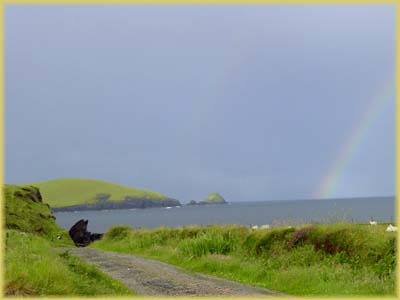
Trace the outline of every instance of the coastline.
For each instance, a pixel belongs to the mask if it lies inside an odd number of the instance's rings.
[[[156,200],[140,198],[128,198],[121,201],[107,201],[76,205],[59,207],[51,207],[52,212],[63,212],[86,211],[99,211],[103,210],[124,209],[140,209],[156,207],[177,207],[182,205],[178,200],[170,198],[165,199],[161,200]]]

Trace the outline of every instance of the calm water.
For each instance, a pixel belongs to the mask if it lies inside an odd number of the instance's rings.
[[[89,231],[96,232],[105,232],[111,226],[119,224],[145,228],[153,228],[162,226],[177,227],[186,225],[227,224],[259,225],[266,224],[293,224],[306,223],[311,221],[320,222],[333,222],[339,218],[355,222],[367,222],[372,218],[379,222],[390,222],[395,220],[395,197],[381,197],[379,198],[368,198],[325,200],[270,201],[266,202],[241,202],[224,205],[194,206],[185,206],[177,208],[156,208],[125,210],[68,212],[56,213],[56,221],[62,227],[68,229],[79,219],[89,219]]]

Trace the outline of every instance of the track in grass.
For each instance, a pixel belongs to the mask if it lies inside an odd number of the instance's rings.
[[[169,296],[214,296],[218,295],[229,296],[260,296],[264,295],[277,296],[285,294],[279,292],[243,284],[213,276],[197,273],[190,273],[177,267],[161,262],[130,255],[98,250],[89,248],[69,248],[70,252],[83,258],[87,261],[94,264],[104,272],[123,283],[129,288],[141,295],[158,296],[164,295]]]

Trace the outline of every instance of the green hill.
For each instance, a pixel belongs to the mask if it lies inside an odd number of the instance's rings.
[[[209,194],[207,198],[202,201],[204,203],[210,204],[215,203],[226,203],[225,199],[219,194],[214,192],[214,193]]]
[[[43,197],[44,202],[49,204],[52,207],[60,207],[94,203],[100,199],[115,201],[122,201],[127,196],[138,199],[161,200],[169,199],[168,197],[162,194],[156,192],[129,187],[114,183],[99,180],[72,178],[66,178],[62,179],[59,179],[47,181],[29,183],[29,185],[38,187]]]

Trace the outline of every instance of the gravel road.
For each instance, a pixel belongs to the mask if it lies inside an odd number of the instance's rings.
[[[86,261],[94,264],[101,270],[117,280],[123,283],[138,294],[149,296],[187,296],[191,295],[196,296],[269,296],[283,296],[284,294],[279,292],[251,286],[212,276],[198,273],[191,273],[180,268],[161,262],[130,255],[111,252],[88,248],[68,248],[71,254],[77,255],[81,257]]]

